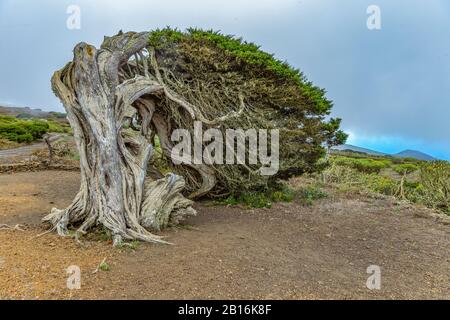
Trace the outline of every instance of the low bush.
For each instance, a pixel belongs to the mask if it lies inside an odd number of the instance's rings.
[[[225,199],[219,202],[226,205],[238,205],[240,204],[250,208],[270,208],[273,202],[290,202],[294,200],[297,196],[297,192],[283,185],[277,186],[273,189],[265,192],[257,192],[243,193],[239,195],[232,195]]]
[[[25,120],[27,119],[20,119],[9,116],[0,116],[0,139],[3,139],[20,143],[28,143],[42,138],[44,134],[49,132],[70,133],[70,127],[55,121],[50,121],[35,119]]]
[[[393,167],[393,170],[399,174],[403,175],[404,174],[408,174],[417,171],[419,168],[419,166],[411,163],[405,163],[401,164],[395,165]]]
[[[399,196],[412,202],[422,204],[428,207],[440,210],[450,215],[450,162],[444,161],[434,161],[432,162],[421,162],[421,166],[417,168],[419,175],[418,181],[411,182],[404,179],[398,180],[373,173],[367,174],[347,165],[340,165],[335,162],[331,164],[328,168],[324,170],[321,177],[324,182],[331,183],[345,189],[362,190],[366,190],[392,196]],[[401,168],[404,170],[415,170],[412,166],[404,164]]]
[[[303,204],[308,205],[308,206],[313,204],[313,201],[318,200],[324,198],[328,196],[328,194],[319,188],[312,186],[309,186],[302,188],[296,193],[298,193],[298,197]]]
[[[422,165],[420,169],[420,186],[415,189],[415,196],[418,201],[430,207],[441,210],[450,215],[450,162],[444,161],[433,161]]]
[[[336,157],[331,160],[338,165],[351,167],[361,172],[366,173],[379,173],[383,169],[389,167],[391,164],[390,160],[386,159],[380,159],[360,158]]]
[[[322,173],[323,180],[328,183],[337,184],[347,189],[348,188],[358,190],[367,190],[388,195],[393,195],[398,187],[398,181],[395,180],[388,177],[381,176],[375,173],[365,173],[358,170],[353,167],[340,165],[333,163]]]

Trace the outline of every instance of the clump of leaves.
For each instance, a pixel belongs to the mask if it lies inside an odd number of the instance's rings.
[[[99,265],[98,269],[102,271],[109,271],[110,269],[110,268],[109,264],[105,261],[104,261]]]
[[[366,173],[379,173],[383,169],[389,167],[391,164],[390,160],[386,159],[381,159],[359,158],[339,157],[335,157],[332,161],[339,165],[343,166],[347,166],[355,169],[361,172]]]
[[[232,195],[225,199],[221,201],[222,204],[229,205],[243,205],[249,208],[271,208],[273,202],[289,202],[293,201],[296,197],[296,192],[293,190],[285,186],[277,186],[276,188],[262,192],[257,192],[243,193],[239,195]]]
[[[402,163],[404,164],[400,164],[393,166],[393,170],[399,174],[403,175],[404,174],[408,174],[417,171],[419,168],[419,166],[411,163]]]
[[[301,188],[298,192],[298,196],[301,202],[306,205],[308,206],[312,205],[315,200],[318,200],[327,197],[328,195],[326,192],[317,187],[313,186],[306,186],[308,187]]]

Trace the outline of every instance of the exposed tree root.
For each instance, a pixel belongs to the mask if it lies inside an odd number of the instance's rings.
[[[11,230],[26,231],[24,230],[25,226],[18,224],[17,224],[14,226],[10,226],[6,224],[0,224],[0,231],[3,230]]]

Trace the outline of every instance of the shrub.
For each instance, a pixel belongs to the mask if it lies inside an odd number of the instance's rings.
[[[49,125],[46,121],[40,120],[33,120],[29,121],[26,121],[20,124],[27,130],[27,133],[30,133],[33,137],[34,140],[41,139],[45,133],[47,133],[49,129]]]
[[[388,159],[381,159],[359,158],[337,157],[332,160],[337,164],[343,166],[347,166],[355,169],[361,172],[366,173],[379,173],[383,169],[389,167],[391,163]]]
[[[399,174],[403,175],[404,174],[408,174],[416,171],[420,168],[416,165],[411,163],[404,163],[402,164],[394,165],[393,170]]]
[[[422,162],[420,169],[420,174],[419,181],[415,182],[411,182],[404,180],[398,181],[391,178],[378,175],[373,173],[369,174],[361,172],[354,168],[333,163],[322,173],[323,180],[328,183],[332,183],[345,188],[351,188],[357,190],[366,190],[392,196],[400,196],[413,202],[422,204],[428,207],[438,209],[450,215],[450,163],[445,161],[435,161],[433,162]],[[399,194],[400,187],[403,183],[403,194]],[[414,168],[408,166],[409,171]]]
[[[419,201],[430,207],[440,209],[450,215],[450,163],[446,161],[434,161],[424,164],[420,169],[420,186],[416,191],[415,195]]]
[[[324,198],[328,196],[329,195],[325,192],[316,187],[310,186],[302,188],[301,188],[298,193],[300,201],[307,205],[312,205],[312,204],[314,200],[318,200]]]
[[[270,197],[273,202],[290,202],[294,200],[296,196],[296,192],[293,190],[285,186],[281,186],[280,190],[274,191],[270,193]]]
[[[254,208],[269,208],[273,205],[272,204],[271,200],[268,198],[266,194],[262,193],[258,193],[254,192],[256,193],[248,193],[237,196],[230,196],[223,201],[224,204],[229,205],[235,205],[242,204],[247,207]]]
[[[340,185],[346,188],[353,188],[359,190],[367,190],[388,195],[393,195],[398,187],[398,182],[390,178],[381,176],[375,173],[370,173],[370,174],[362,172],[352,167],[348,166],[337,165],[335,162],[323,172],[323,178],[326,182]]]
[[[17,135],[16,138],[15,142],[16,141],[20,143],[26,142],[28,143],[33,141],[34,139],[34,137],[29,133],[25,133],[27,134]]]
[[[243,193],[239,195],[232,195],[222,201],[223,204],[230,205],[235,205],[242,204],[247,207],[254,208],[270,208],[273,202],[290,202],[294,200],[297,194],[295,191],[283,185],[279,186],[276,186],[273,190],[269,190],[265,192],[255,192]]]
[[[48,132],[63,133],[65,132],[65,127],[63,127],[60,123],[53,121],[48,121],[49,129],[48,127]]]
[[[7,140],[21,143],[22,142],[31,142],[38,139],[42,138],[44,134],[48,132],[50,127],[47,121],[41,120],[23,120],[8,116],[0,116],[0,138],[7,139]]]

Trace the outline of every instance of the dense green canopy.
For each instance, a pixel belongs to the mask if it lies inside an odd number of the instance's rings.
[[[221,129],[232,128],[276,128],[280,129],[280,168],[277,174],[271,177],[262,177],[254,173],[256,168],[248,166],[213,165],[219,180],[214,191],[218,193],[229,192],[234,193],[254,189],[266,188],[269,184],[280,178],[286,179],[290,176],[318,170],[318,160],[325,155],[325,146],[343,143],[347,136],[339,129],[340,119],[331,119],[326,121],[333,105],[325,96],[325,90],[315,86],[298,70],[263,51],[256,45],[218,32],[189,29],[185,32],[168,28],[150,32],[148,52],[154,52],[163,80],[171,89],[190,103],[198,107],[205,119],[213,121],[232,112],[239,113],[241,96],[246,107],[243,112],[220,123]],[[193,128],[193,121],[178,105],[168,98],[161,102],[167,119],[171,124],[171,128]],[[171,166],[176,171],[190,170],[183,166]],[[195,180],[185,173],[189,185],[195,184]]]

